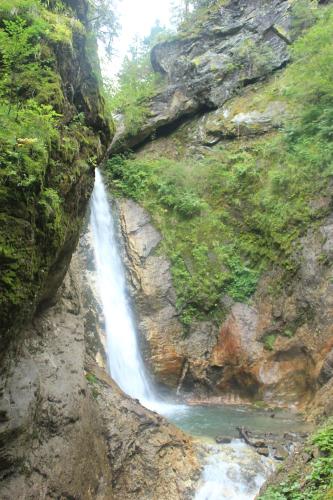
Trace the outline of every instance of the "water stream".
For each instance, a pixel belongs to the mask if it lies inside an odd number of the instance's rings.
[[[250,500],[255,497],[273,465],[272,460],[260,456],[248,446],[236,439],[235,426],[252,423],[252,429],[259,430],[277,428],[291,430],[292,420],[270,419],[268,414],[249,409],[226,407],[193,407],[165,402],[159,397],[147,375],[139,347],[137,332],[127,290],[124,266],[122,261],[115,222],[101,174],[97,168],[95,185],[91,202],[91,222],[98,288],[105,321],[107,344],[108,366],[111,376],[128,395],[139,400],[143,405],[160,413],[186,432],[200,440],[202,452],[201,460],[204,465],[202,480],[194,500]],[[231,443],[224,445],[216,445],[213,438],[220,434],[231,437]]]

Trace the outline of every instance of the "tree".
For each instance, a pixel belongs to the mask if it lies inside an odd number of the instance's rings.
[[[189,0],[173,0],[171,3],[172,21],[175,26],[179,26],[180,24],[186,20],[190,12],[192,2]]]
[[[95,32],[97,37],[104,45],[108,55],[112,55],[112,42],[117,35],[119,30],[119,23],[116,15],[115,0],[89,0],[89,13],[88,20],[91,30]]]
[[[173,23],[177,26],[189,19],[192,13],[195,17],[196,10],[209,7],[215,3],[216,3],[216,0],[173,0],[171,4],[172,18]]]

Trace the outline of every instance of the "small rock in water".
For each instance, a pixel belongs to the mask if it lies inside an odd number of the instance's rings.
[[[262,448],[266,447],[266,442],[264,441],[251,441],[253,440],[249,441],[249,444],[254,447],[257,448]]]
[[[256,448],[257,453],[266,457],[270,456],[269,455],[269,451],[268,447],[259,447],[261,448]]]
[[[215,439],[216,443],[219,444],[227,444],[231,443],[232,439],[228,437],[217,436]]]
[[[273,455],[274,459],[279,460],[281,461],[286,459],[289,455],[287,451],[284,447],[280,446],[277,446],[275,450]]]

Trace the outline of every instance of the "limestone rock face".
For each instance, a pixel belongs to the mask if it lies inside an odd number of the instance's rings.
[[[113,499],[132,499],[143,498],[149,500],[172,498],[178,500],[184,500],[193,498],[196,483],[200,476],[200,469],[193,444],[183,433],[166,422],[164,418],[143,408],[135,401],[124,395],[114,383],[104,374],[100,374],[98,369],[91,367],[91,371],[95,374],[98,380],[96,385],[97,403],[102,416],[108,450],[108,455],[110,466],[114,479]]]
[[[120,200],[118,203],[123,236],[124,234],[128,270],[135,301],[144,357],[148,364],[152,373],[158,381],[170,386],[176,386],[181,374],[184,356],[181,352],[180,344],[183,332],[182,327],[178,319],[175,304],[175,295],[172,283],[169,262],[164,258],[153,254],[162,237],[152,225],[148,213],[136,203],[130,200]]]
[[[112,143],[111,151],[116,152],[139,144],[157,130],[182,118],[199,112],[222,107],[235,93],[241,87],[261,79],[287,63],[289,59],[287,47],[289,43],[290,15],[290,3],[283,0],[263,1],[229,0],[225,5],[209,15],[198,31],[172,40],[160,43],[153,48],[151,58],[153,68],[165,78],[164,88],[150,101],[150,112],[138,135],[130,136],[123,125],[119,127]],[[254,122],[259,123],[262,128],[267,122],[267,116],[238,117],[247,126],[254,131]]]
[[[28,327],[28,334],[25,342],[2,383],[3,395],[1,402],[1,416],[0,433],[1,451],[0,472],[1,476],[0,497],[7,500],[14,498],[30,499],[55,498],[112,498],[112,475],[108,464],[107,447],[103,437],[103,431],[98,409],[85,378],[85,357],[84,326],[80,308],[79,291],[75,277],[77,271],[73,265],[61,289],[61,298],[57,305],[53,307],[34,320],[34,324]]]
[[[314,393],[319,390],[321,394],[331,391],[332,371],[333,320],[331,269],[327,260],[323,264],[323,254],[328,260],[331,251],[330,238],[331,217],[328,217],[321,228],[309,231],[302,241],[301,266],[287,292],[274,299],[267,295],[266,290],[278,278],[273,272],[263,277],[251,305],[235,303],[220,330],[217,341],[209,351],[208,359],[200,356],[197,362],[203,369],[202,383],[206,384],[205,380],[210,380],[210,387],[215,394],[233,394],[241,398],[249,399],[253,397],[277,404],[293,403],[301,406],[310,403]],[[269,336],[273,342],[272,348],[265,342]],[[328,402],[321,401],[321,407]]]
[[[186,336],[182,325],[178,319],[170,267],[168,260],[153,253],[161,237],[151,224],[149,216],[139,205],[129,200],[120,200],[119,205],[123,232],[126,244],[127,263],[132,284],[140,329],[144,357],[157,382],[176,389],[188,397],[201,400],[209,397],[239,401],[258,399],[274,404],[294,404],[301,406],[308,405],[316,390],[330,383],[332,376],[333,309],[329,262],[331,258],[331,217],[327,218],[318,229],[309,231],[302,241],[301,255],[294,255],[301,263],[298,273],[287,291],[273,300],[265,291],[279,279],[275,272],[267,273],[261,280],[251,305],[231,302],[230,313],[220,328],[208,321],[199,321],[193,324]]]
[[[285,116],[285,109],[283,104],[275,100],[266,107],[263,111],[255,110],[240,112],[236,113],[232,112],[227,104],[221,108],[204,116],[199,123],[200,137],[203,144],[210,145],[217,143],[220,139],[233,139],[241,137],[250,137],[264,134],[280,127]]]

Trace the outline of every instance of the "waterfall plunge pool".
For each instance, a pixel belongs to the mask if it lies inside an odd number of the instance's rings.
[[[190,406],[180,405],[170,412],[164,411],[162,406],[161,413],[171,422],[189,434],[195,437],[211,440],[221,436],[234,439],[240,437],[236,427],[245,427],[252,431],[260,433],[271,433],[282,436],[286,433],[301,432],[308,432],[310,429],[309,425],[304,422],[295,414],[284,410],[268,411],[256,408],[252,406],[229,406],[225,405],[215,406]]]
[[[236,427],[243,427],[261,435],[270,433],[283,439],[284,433],[307,433],[310,429],[309,425],[305,423],[295,414],[284,410],[268,411],[248,406],[202,406],[170,405],[169,409],[162,406],[161,413],[172,423],[194,438],[198,444],[198,454],[203,467],[202,477],[193,500],[253,500],[268,477],[276,469],[277,462],[270,456],[266,457],[258,454],[256,450],[239,439],[239,433]],[[216,444],[215,440],[218,436],[230,439],[230,443],[222,444]]]

